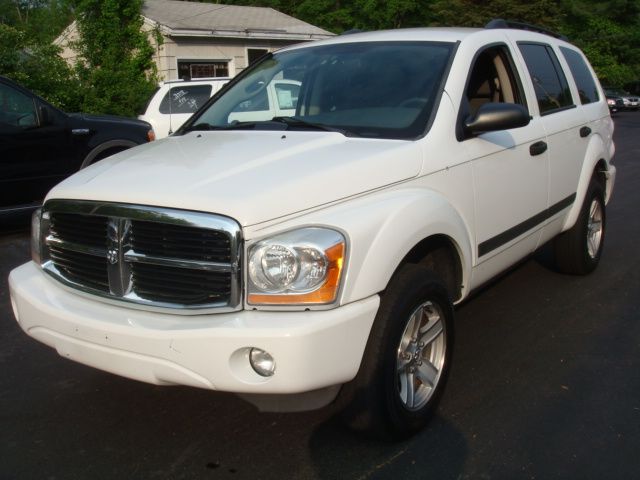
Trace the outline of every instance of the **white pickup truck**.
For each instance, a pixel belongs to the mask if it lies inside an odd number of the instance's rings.
[[[16,319],[27,334],[57,350],[63,357],[123,376],[155,384],[191,386],[236,393],[265,410],[304,410],[338,401],[349,425],[386,436],[406,436],[420,429],[428,421],[442,393],[452,359],[454,307],[475,289],[551,240],[560,272],[589,274],[600,261],[605,232],[605,209],[615,181],[613,126],[603,92],[583,53],[558,36],[495,20],[483,29],[413,29],[355,34],[279,50],[248,69],[225,92],[196,113],[174,136],[114,155],[75,174],[54,188],[33,220],[33,260],[10,273],[10,291]],[[234,117],[241,105],[252,105],[276,79],[298,84],[295,110],[285,117],[268,112],[248,118]]]

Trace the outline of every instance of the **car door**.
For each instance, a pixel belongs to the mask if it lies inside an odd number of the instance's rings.
[[[478,265],[505,251],[506,262],[510,263],[534,250],[538,243],[539,229],[547,208],[548,182],[548,156],[543,146],[546,139],[539,117],[533,116],[528,125],[523,127],[485,133],[466,139],[462,141],[472,165],[476,211],[476,252]],[[507,44],[494,44],[477,51],[466,85],[465,96],[462,100],[462,117],[474,116],[481,105],[487,103],[513,103],[522,105],[526,108],[528,104],[517,67]],[[497,261],[484,273],[489,276],[493,274],[491,269],[500,270],[503,262]]]
[[[27,91],[5,82],[0,82],[0,209],[13,209],[40,203],[50,188],[71,173],[75,153],[68,134],[64,114],[55,110]]]
[[[576,190],[588,143],[587,138],[591,131],[586,122],[581,110],[577,108],[565,75],[553,48],[547,44],[531,42],[518,42],[518,47],[527,66],[534,89],[542,123],[546,132],[549,157],[549,209],[557,213],[572,205],[576,197]],[[548,232],[551,236],[558,232]]]

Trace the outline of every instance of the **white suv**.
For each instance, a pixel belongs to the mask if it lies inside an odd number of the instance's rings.
[[[190,116],[201,107],[231,79],[228,77],[217,77],[185,81],[179,80],[163,82],[149,100],[143,114],[137,117],[141,120],[146,121],[152,125],[157,139],[165,137],[179,129]]]
[[[605,209],[615,181],[613,128],[604,94],[584,55],[568,42],[548,34],[510,28],[500,20],[483,29],[413,29],[355,34],[279,50],[251,67],[204,109],[199,110],[174,136],[111,157],[85,169],[54,188],[33,221],[33,261],[13,270],[9,279],[15,317],[25,332],[72,360],[127,377],[157,384],[178,384],[237,393],[265,410],[297,410],[317,408],[337,399],[348,422],[354,427],[396,437],[410,434],[425,425],[442,394],[452,357],[454,304],[546,242],[552,241],[559,270],[571,274],[591,273],[600,260],[605,232]],[[294,114],[274,117],[271,110],[244,120],[234,117],[240,106],[253,103],[273,81],[288,80],[298,85]]]

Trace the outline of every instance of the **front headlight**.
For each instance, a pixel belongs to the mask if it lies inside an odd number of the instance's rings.
[[[248,303],[256,305],[296,305],[329,304],[336,300],[340,284],[346,251],[346,242],[344,236],[337,231],[325,228],[310,227],[292,231],[263,240],[252,246],[248,253]]]
[[[36,263],[40,265],[42,262],[42,254],[41,231],[42,209],[43,208],[39,208],[33,212],[31,222],[31,254],[32,260]]]

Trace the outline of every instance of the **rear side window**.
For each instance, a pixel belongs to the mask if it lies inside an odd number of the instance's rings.
[[[520,43],[519,41],[518,45],[523,56],[532,80],[541,114],[546,114],[572,106],[573,102],[566,78],[553,51],[550,46],[541,44]]]
[[[571,49],[564,47],[559,47],[569,67],[578,89],[581,104],[586,104],[595,102],[599,100],[598,88],[594,79],[583,57],[577,52]]]
[[[160,113],[165,114],[182,114],[186,113],[190,114],[195,112],[199,108],[208,100],[211,94],[212,85],[191,85],[189,86],[180,86],[171,88],[165,95],[160,104]]]

